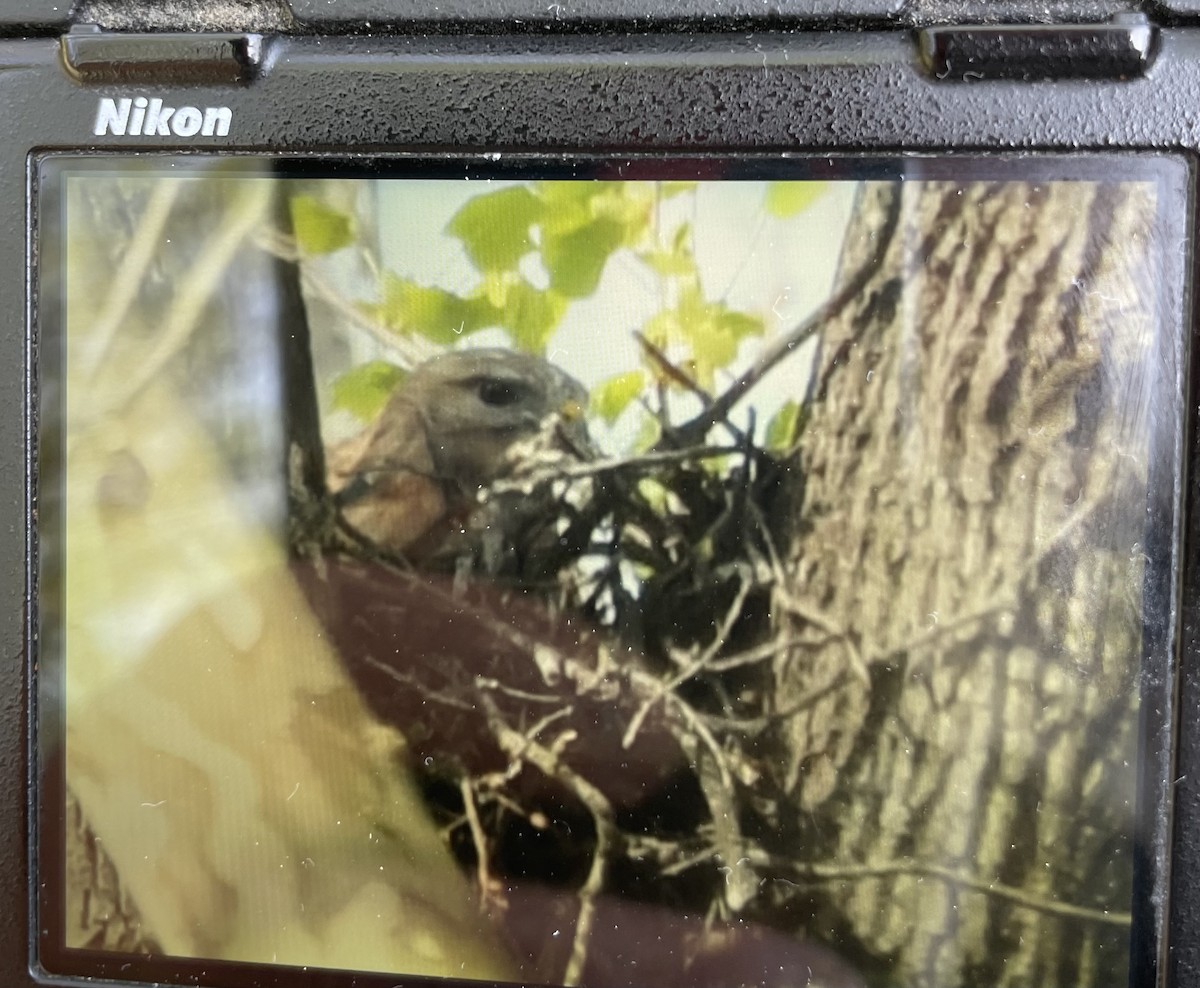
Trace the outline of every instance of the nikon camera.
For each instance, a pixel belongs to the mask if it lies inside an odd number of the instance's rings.
[[[1194,0],[672,0],[338,0],[8,2],[0,14],[0,421],[3,672],[0,981],[7,984],[314,988],[539,985],[566,988],[1183,988],[1200,985],[1200,572],[1197,561],[1196,189],[1200,128],[1200,5]]]

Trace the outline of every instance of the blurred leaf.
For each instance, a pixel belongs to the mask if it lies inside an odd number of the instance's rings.
[[[622,245],[625,232],[623,225],[615,219],[601,217],[569,233],[545,237],[542,249],[543,263],[549,273],[551,288],[569,298],[581,298],[591,295],[597,288],[606,263],[613,252]]]
[[[691,351],[691,361],[674,360],[676,364],[700,386],[711,391],[715,370],[725,368],[735,359],[740,342],[750,336],[762,335],[766,328],[761,317],[730,309],[722,302],[709,302],[705,300],[697,282],[692,282],[681,289],[676,309],[662,311],[646,323],[641,332],[661,350],[673,342],[684,342]]]
[[[769,183],[765,197],[764,204],[767,211],[774,216],[783,219],[789,218],[808,208],[811,204],[825,194],[829,186],[827,182],[781,182]]]
[[[452,344],[464,336],[500,322],[500,312],[483,296],[462,297],[438,288],[422,286],[388,272],[385,278],[383,304],[377,308],[378,314],[391,329],[404,334],[416,333],[442,345]]]
[[[590,223],[595,217],[593,200],[604,184],[587,181],[544,181],[537,184],[537,192],[544,206],[541,222],[541,228],[544,236],[560,236],[573,232]]]
[[[683,257],[673,252],[652,250],[639,253],[639,258],[658,274],[666,277],[673,276],[684,276],[693,275],[696,270],[695,260],[689,255]]]
[[[648,342],[661,351],[665,350],[671,342],[682,337],[679,326],[678,313],[673,309],[664,309],[652,316],[641,328],[641,332]]]
[[[539,290],[521,279],[509,287],[500,319],[503,326],[507,329],[514,344],[519,350],[540,355],[544,352],[550,336],[560,323],[568,304],[567,300],[553,290]]]
[[[802,431],[806,416],[806,407],[795,401],[786,401],[771,418],[766,431],[765,444],[768,449],[779,453],[790,452]]]
[[[652,449],[661,439],[661,425],[655,417],[647,413],[643,417],[633,441],[631,453],[643,453]]]
[[[593,212],[597,219],[611,219],[622,226],[622,245],[633,247],[642,241],[649,230],[654,213],[656,201],[652,186],[638,183],[600,183],[603,191],[593,199]]]
[[[660,515],[672,514],[678,516],[684,516],[692,514],[685,501],[669,487],[654,478],[642,476],[637,483],[637,490],[655,512]]]
[[[691,245],[691,224],[682,223],[674,235],[672,245],[669,249],[652,249],[640,252],[637,256],[657,273],[663,276],[697,276],[697,267]]]
[[[592,410],[610,424],[614,423],[631,403],[644,389],[646,382],[646,374],[640,370],[635,370],[619,374],[599,384],[592,390],[590,403]]]
[[[761,327],[762,323],[739,313],[722,312],[718,311],[707,313],[707,318],[695,321],[690,327],[689,336],[695,363],[695,378],[703,387],[711,389],[715,370],[727,367],[737,355],[739,344],[748,333],[746,327],[756,324]]]
[[[351,216],[336,210],[310,195],[296,195],[291,200],[290,206],[294,234],[302,252],[308,255],[316,255],[330,253],[350,244],[353,239],[353,224]]]
[[[501,309],[505,306],[512,284],[520,277],[511,272],[490,271],[484,274],[475,296],[481,296],[497,309]]]
[[[551,181],[538,183],[538,192],[546,209],[540,224],[543,232],[550,235],[561,235],[572,232],[598,219],[605,218],[617,221],[626,230],[626,243],[633,243],[646,229],[652,220],[657,200],[654,185],[647,183],[608,181]]]
[[[717,318],[722,328],[729,332],[738,342],[749,336],[763,335],[765,328],[764,320],[760,317],[737,311],[728,309],[722,305],[719,310]]]
[[[636,486],[639,494],[657,514],[663,515],[667,514],[669,488],[654,478],[644,476],[638,479]]]
[[[544,203],[526,187],[519,186],[477,196],[468,201],[451,219],[447,231],[460,240],[474,265],[481,271],[506,271],[515,268],[521,258],[533,249],[529,228],[544,215]]]
[[[695,181],[667,181],[659,184],[663,198],[671,198],[678,195],[693,192],[698,188],[699,183]]]
[[[335,379],[332,385],[332,404],[335,409],[345,410],[361,421],[368,422],[375,418],[393,391],[406,376],[406,372],[397,366],[381,361],[373,361],[353,368]]]

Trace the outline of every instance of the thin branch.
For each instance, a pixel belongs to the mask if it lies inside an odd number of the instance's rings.
[[[841,642],[846,652],[849,666],[859,680],[865,685],[870,686],[870,678],[868,663],[851,636],[848,629],[840,629],[820,610],[795,598],[782,589],[783,585],[777,583],[776,594],[782,605],[787,611],[827,633],[831,639]]]
[[[602,792],[585,778],[564,764],[556,752],[532,740],[505,723],[494,701],[486,694],[480,697],[491,729],[502,749],[514,762],[526,761],[548,776],[563,782],[588,810],[592,816],[596,831],[596,844],[588,874],[578,893],[580,902],[572,948],[563,976],[563,984],[569,986],[580,984],[586,963],[589,940],[595,917],[596,901],[603,888],[608,861],[620,842],[620,835],[615,825],[611,804]]]
[[[154,344],[130,379],[102,414],[114,407],[122,407],[158,376],[162,369],[187,343],[217,285],[248,236],[263,219],[271,203],[273,192],[272,183],[245,183],[227,208],[219,226],[185,276],[181,280]]]
[[[789,637],[765,642],[710,662],[707,666],[708,671],[717,673],[729,671],[758,663],[783,653],[798,649],[811,647],[808,643]]]
[[[464,804],[465,814],[477,856],[476,875],[480,892],[481,902],[486,902],[490,897],[493,882],[488,867],[489,858],[487,844],[487,837],[478,814],[473,785],[469,778],[464,777],[460,782],[460,792]]]
[[[1046,898],[1024,890],[964,873],[949,867],[913,859],[902,859],[872,863],[857,864],[781,862],[750,849],[747,854],[760,866],[789,871],[798,877],[823,881],[841,881],[857,879],[880,879],[897,876],[912,876],[933,878],[983,894],[1002,899],[1018,906],[1061,918],[1084,921],[1127,929],[1133,920],[1130,913],[1085,907]],[[765,880],[788,881],[779,878]]]
[[[632,746],[643,723],[653,706],[666,695],[672,693],[681,685],[706,668],[716,655],[728,637],[735,623],[741,616],[744,603],[755,582],[742,573],[740,577],[740,586],[720,625],[709,644],[697,658],[672,676],[659,682],[652,695],[644,701],[631,719],[622,740],[623,747],[627,749]]]
[[[523,733],[530,742],[538,742],[538,738],[544,730],[557,720],[571,716],[574,712],[574,707],[569,705],[547,715],[531,726]],[[568,730],[561,735],[551,744],[550,749],[557,756],[565,745],[577,735],[572,731]]]
[[[677,429],[676,433],[685,443],[696,441],[706,435],[711,427],[727,417],[733,406],[767,374],[777,363],[842,313],[849,304],[861,295],[867,284],[881,268],[899,222],[902,193],[902,186],[893,197],[881,228],[876,234],[873,253],[825,304],[789,332],[778,337],[763,349],[753,364],[732,384],[697,416]]]
[[[760,883],[748,857],[742,852],[747,843],[741,829],[738,808],[724,756],[718,752],[711,760],[698,751],[695,756],[696,773],[712,820],[712,845],[725,878],[722,894],[711,904],[738,913],[757,895]]]
[[[162,245],[162,235],[173,206],[185,183],[171,177],[158,180],[147,203],[141,219],[114,275],[111,288],[92,328],[93,341],[82,364],[86,375],[91,378],[100,368],[117,332],[125,322],[127,314],[144,283],[147,271]]]
[[[709,392],[699,385],[693,378],[672,362],[666,354],[640,331],[635,329],[633,335],[645,353],[651,360],[666,376],[697,397],[705,408],[710,407],[714,400]]]
[[[301,265],[303,283],[307,289],[322,301],[329,305],[347,320],[347,324],[352,324],[363,330],[400,364],[408,370],[437,354],[438,350],[431,344],[427,345],[415,338],[407,338],[393,331],[379,321],[372,318],[358,308],[340,292],[310,263]],[[344,327],[335,321],[332,327],[346,336]]]
[[[278,258],[295,263],[300,267],[302,283],[305,289],[344,317],[345,322],[334,321],[330,328],[345,338],[347,326],[352,325],[364,330],[391,358],[407,369],[411,369],[439,352],[437,347],[416,338],[405,338],[357,307],[319,271],[319,264],[312,262],[304,263],[293,237],[273,231],[261,231],[255,238],[256,245]]]
[[[669,701],[679,712],[687,724],[713,755],[715,765],[718,771],[722,785],[728,788],[732,785],[732,776],[730,772],[725,754],[714,736],[689,704],[676,694],[668,694]]]
[[[476,687],[482,690],[491,690],[502,694],[507,697],[526,701],[532,703],[547,704],[562,703],[562,695],[544,694],[538,694],[508,686],[498,679],[485,677],[477,677],[475,681]]]
[[[444,692],[429,688],[416,677],[405,673],[369,654],[365,653],[356,657],[356,661],[361,661],[375,671],[404,686],[415,689],[426,699],[459,710],[474,712],[475,706],[470,700],[457,694]]]
[[[743,452],[737,446],[698,446],[684,449],[659,450],[625,457],[613,458],[581,463],[570,462],[556,465],[548,469],[534,471],[516,478],[497,481],[487,489],[493,493],[525,492],[532,486],[537,486],[557,480],[579,479],[636,468],[640,469],[674,463],[703,460]]]

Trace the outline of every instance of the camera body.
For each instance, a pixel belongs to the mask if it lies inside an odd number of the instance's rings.
[[[48,197],[44,161],[67,154],[83,169],[241,167],[263,160],[303,181],[428,173],[439,179],[639,178],[752,179],[797,162],[804,180],[952,182],[960,173],[980,182],[1162,182],[1177,205],[1150,241],[1181,237],[1144,264],[1170,286],[1157,306],[1170,329],[1173,367],[1147,379],[1159,390],[1139,398],[1162,431],[1151,444],[1149,512],[1156,532],[1127,553],[1147,552],[1143,592],[1129,947],[1130,984],[1200,985],[1200,794],[1200,737],[1190,713],[1200,702],[1197,629],[1195,371],[1187,358],[1195,325],[1195,175],[1200,129],[1200,7],[1195,2],[1026,4],[1021,2],[900,4],[887,0],[788,0],[765,12],[753,4],[451,2],[410,10],[376,0],[291,3],[216,7],[77,4],[73,11],[19,3],[0,14],[0,193],[12,209],[0,228],[0,354],[0,409],[9,429],[1,488],[8,515],[0,540],[8,597],[0,616],[8,653],[0,764],[11,796],[2,807],[0,960],[5,984],[70,983],[85,975],[217,984],[286,983],[302,964],[276,969],[210,954],[213,963],[128,973],[124,954],[85,951],[69,964],[47,947],[47,915],[60,908],[46,887],[62,879],[49,861],[65,815],[48,739],[63,729],[62,687],[49,681],[41,649],[62,650],[71,612],[45,570],[46,512],[61,522],[71,511],[54,505],[62,464],[46,450],[69,433],[54,407],[67,391],[61,331],[44,328],[92,304],[83,292],[56,303],[46,275],[51,261],[70,271],[69,230],[49,210],[79,210]],[[1157,159],[1175,163],[1166,179],[1137,169]],[[853,254],[842,254],[843,289],[854,288]],[[845,289],[825,315],[839,317],[855,293]],[[859,974],[865,983],[886,983],[884,967]],[[942,873],[938,862],[926,880],[971,883]],[[870,696],[887,694],[872,666]],[[325,966],[353,970],[353,952]],[[702,985],[701,964],[679,963]],[[842,928],[822,948],[854,939]],[[941,983],[933,967],[918,983]],[[663,387],[692,387],[677,375]]]

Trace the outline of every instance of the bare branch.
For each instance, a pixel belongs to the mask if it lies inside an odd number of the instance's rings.
[[[651,361],[661,370],[663,374],[697,397],[706,408],[712,405],[713,401],[711,394],[697,383],[694,379],[675,364],[670,359],[664,352],[647,338],[641,331],[635,330],[633,335]]]
[[[615,825],[612,807],[605,795],[589,781],[563,763],[556,752],[539,744],[506,724],[493,700],[485,694],[482,703],[489,723],[502,749],[514,761],[526,761],[547,775],[564,783],[588,810],[592,816],[596,830],[596,842],[588,875],[579,891],[580,906],[571,953],[563,977],[563,985],[577,985],[581,983],[595,912],[596,900],[603,888],[609,858],[620,843],[620,834]]]
[[[672,676],[659,682],[653,694],[644,701],[631,720],[623,737],[623,746],[627,749],[631,747],[646,717],[655,704],[668,694],[672,694],[681,685],[705,669],[723,646],[735,623],[741,616],[744,603],[755,582],[741,573],[739,589],[711,641],[698,658]]]
[[[479,817],[475,799],[474,785],[470,779],[464,777],[460,782],[460,791],[464,806],[465,815],[476,852],[476,876],[480,894],[481,904],[490,898],[494,882],[490,874],[487,836]]]
[[[902,196],[895,195],[881,229],[875,234],[874,252],[824,305],[790,331],[765,346],[756,360],[741,376],[699,414],[676,430],[676,434],[686,443],[698,441],[717,423],[726,418],[736,403],[764,377],[779,362],[828,323],[837,318],[848,305],[859,296],[870,280],[881,268],[899,221]]]
[[[140,363],[138,370],[117,389],[115,396],[95,409],[91,414],[100,417],[124,406],[157,377],[162,369],[187,343],[217,286],[245,240],[266,215],[273,193],[271,183],[247,183],[230,202],[217,228],[185,275],[181,278],[154,342]],[[115,290],[119,298],[111,305],[114,312],[120,312],[122,290]]]
[[[661,450],[624,457],[619,457],[580,463],[570,462],[555,465],[549,468],[528,473],[515,478],[497,481],[488,489],[495,493],[523,492],[532,487],[559,480],[584,478],[627,470],[648,468],[670,464],[704,460],[726,455],[742,453],[742,448],[734,446],[697,446],[684,449]]]
[[[901,859],[871,863],[807,863],[775,860],[754,850],[748,850],[747,854],[757,865],[774,870],[788,871],[804,880],[839,881],[862,879],[880,879],[897,876],[913,876],[933,878],[986,895],[1002,899],[1015,905],[1058,917],[1124,928],[1128,928],[1132,920],[1131,913],[1089,908],[1042,897],[995,881],[979,878],[948,867],[914,859]],[[790,880],[774,876],[765,880],[784,881]]]
[[[175,201],[184,185],[171,177],[158,180],[147,202],[139,224],[122,256],[111,283],[112,287],[105,299],[92,330],[93,339],[82,363],[85,373],[91,378],[101,366],[116,334],[125,321],[128,313],[145,281],[147,272],[161,245],[162,235]]]

